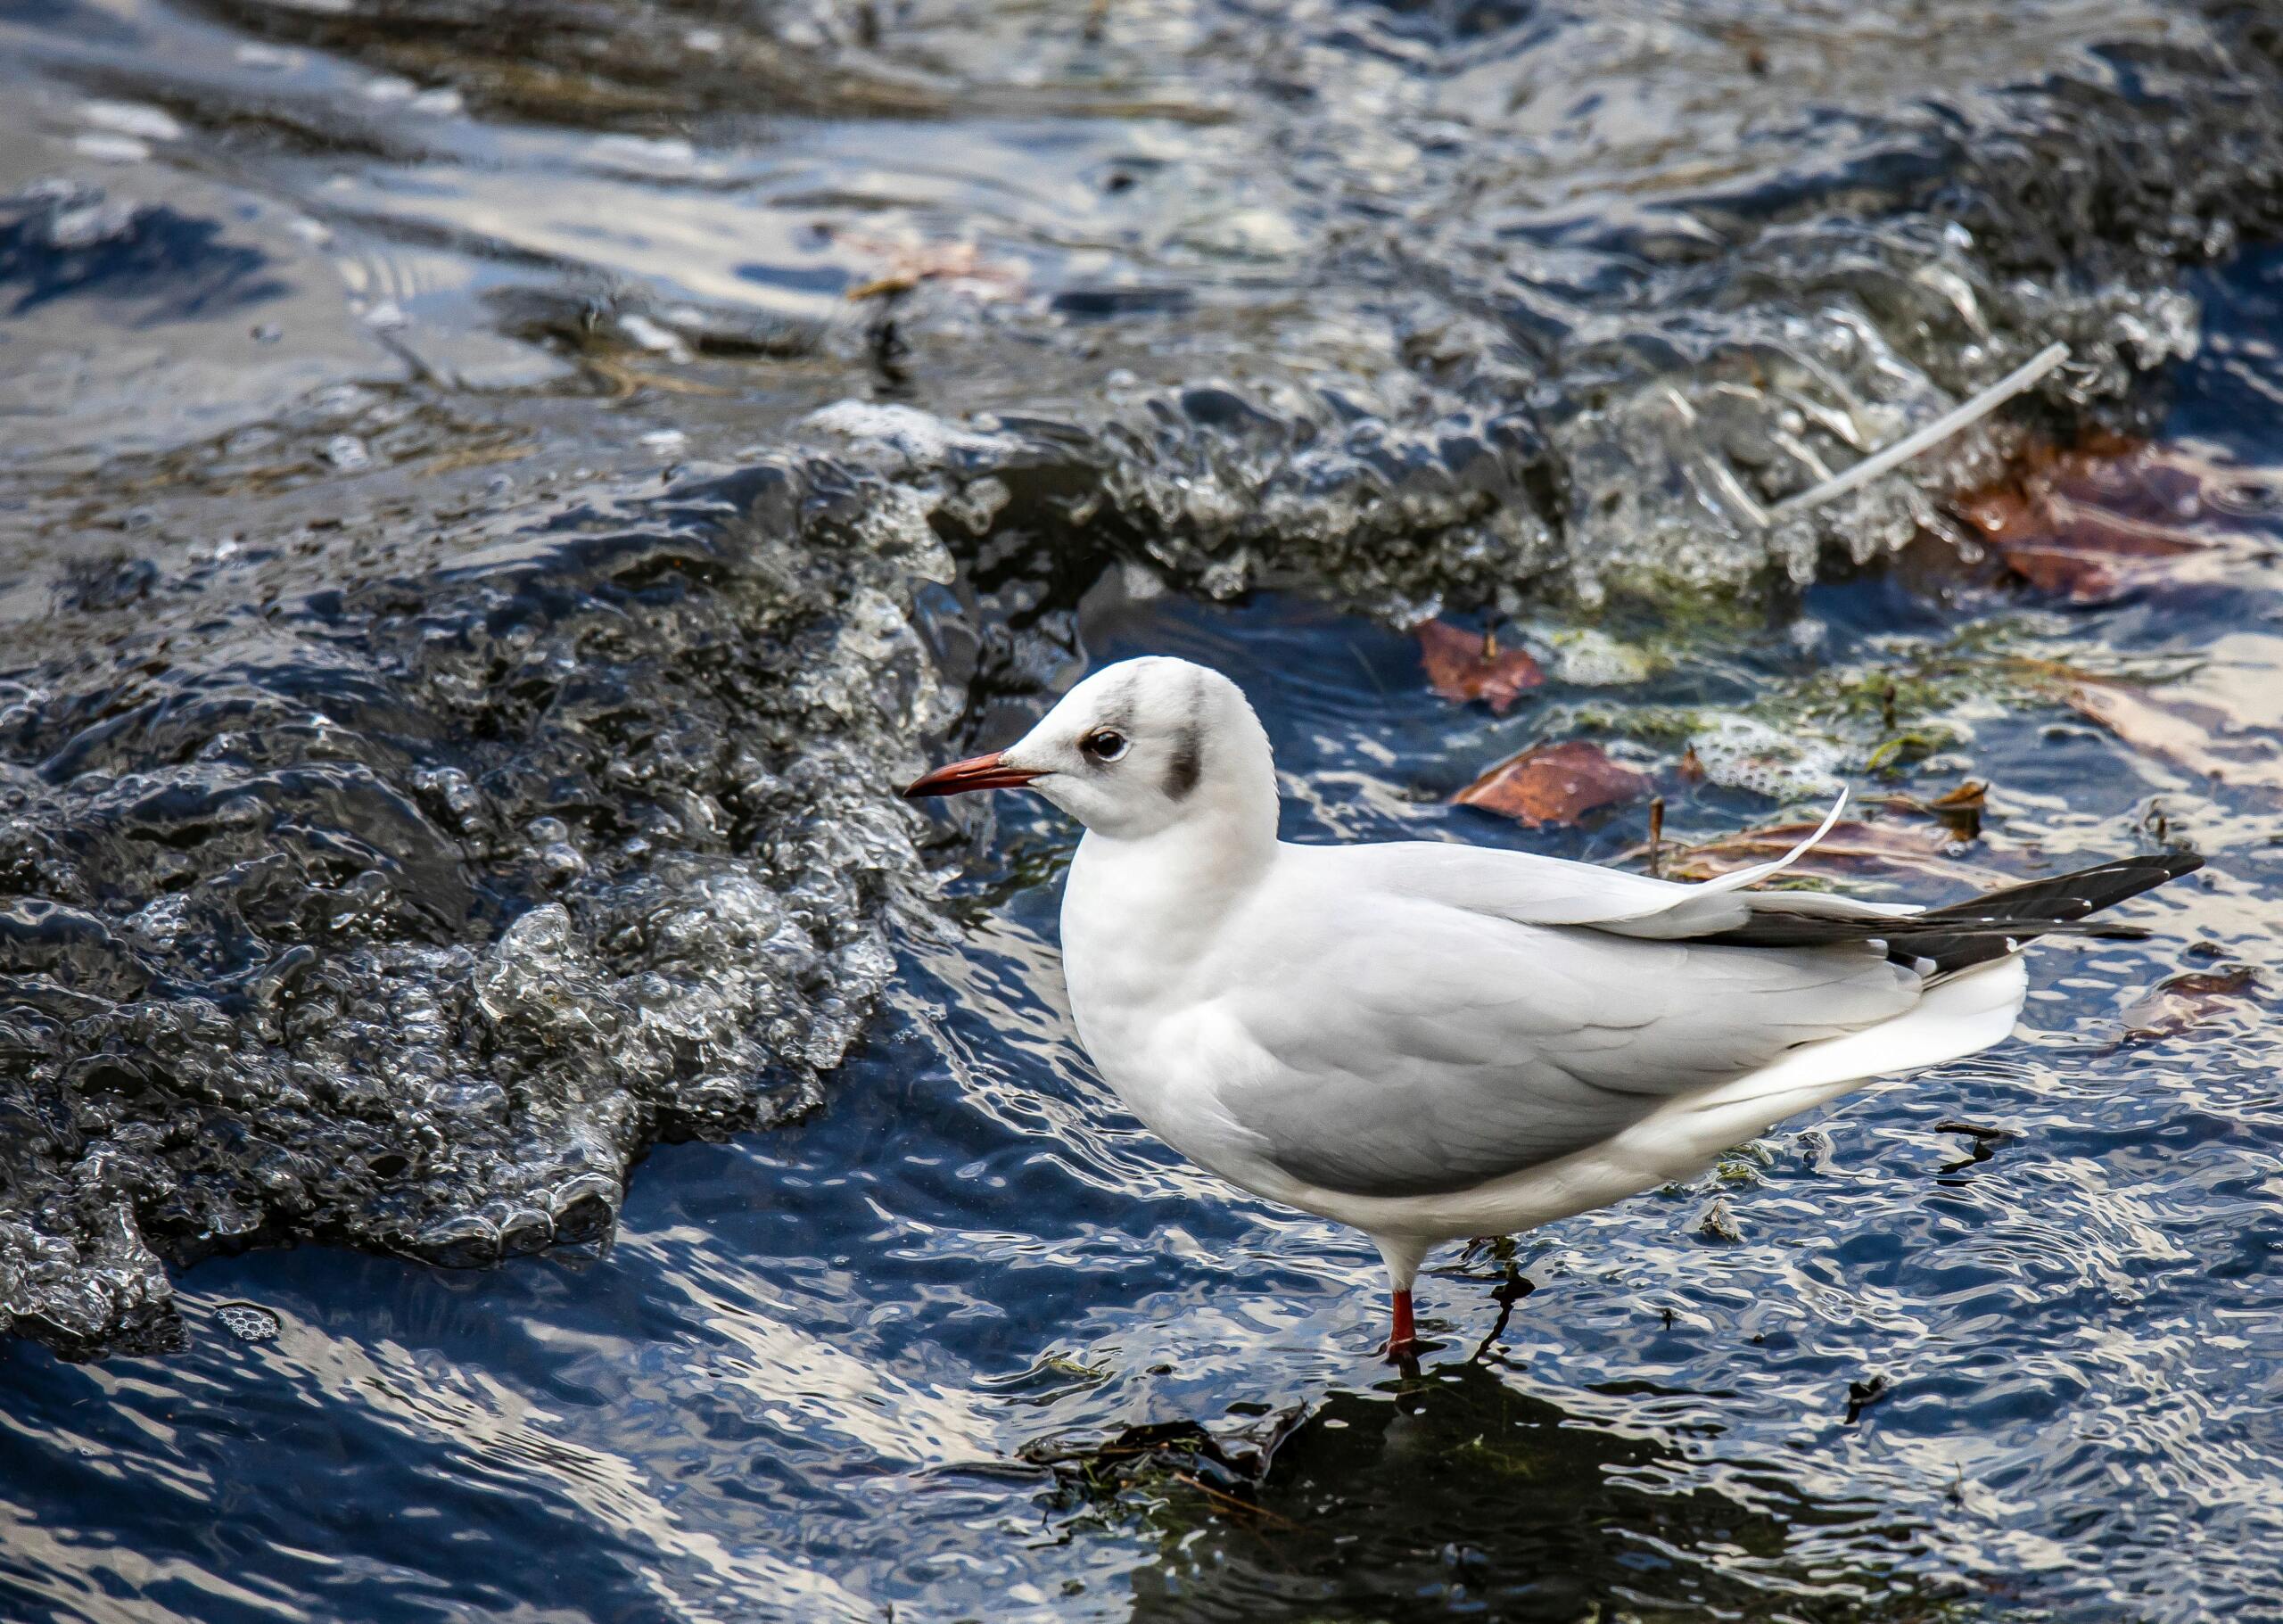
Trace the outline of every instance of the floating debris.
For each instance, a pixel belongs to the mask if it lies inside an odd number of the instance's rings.
[[[1512,818],[1529,828],[1573,825],[1593,812],[1637,800],[1649,794],[1654,784],[1649,775],[1615,761],[1600,746],[1585,740],[1537,746],[1492,768],[1454,796],[1454,802]]]
[[[2015,1137],[2014,1131],[1946,1118],[1936,1125],[1935,1132],[1964,1134],[1971,1142],[1966,1158],[1944,1165],[1941,1171],[1945,1175],[1956,1174],[1969,1166],[1992,1159],[1998,1146]]]
[[[1844,820],[1833,825],[1828,834],[1785,870],[1785,879],[1807,878],[1846,881],[1881,872],[1920,874],[1946,880],[1982,882],[1994,878],[1957,861],[1957,841],[1948,828],[1900,819],[1883,818],[1874,820]],[[1816,824],[1789,822],[1739,831],[1715,840],[1667,853],[1663,871],[1668,878],[1706,880],[1782,856],[1815,831]]]
[[[2209,970],[2188,973],[2170,978],[2126,1010],[2121,1018],[2129,1036],[2148,1040],[2169,1036],[2239,1008],[2258,995],[2261,985],[2258,971],[2247,964],[2229,964]]]
[[[2027,391],[2068,359],[2068,345],[2056,341],[1982,391],[1916,432],[1870,456],[1843,472],[1776,504],[1768,517],[1781,519],[1801,514],[1852,491],[1969,428],[2015,396]]]
[[[1960,841],[1968,843],[1980,839],[1983,815],[1987,809],[1987,784],[1969,779],[1930,801],[1902,795],[1888,798],[1887,805],[1892,809],[1916,812],[1940,821]]]
[[[1501,646],[1491,632],[1477,634],[1440,621],[1429,621],[1413,630],[1421,645],[1422,661],[1430,686],[1438,696],[1456,703],[1483,700],[1495,715],[1503,715],[1525,692],[1542,685],[1545,678],[1537,661],[1523,648]]]
[[[2129,591],[2168,581],[2201,578],[2187,566],[2193,558],[2238,556],[2251,542],[2230,511],[2240,500],[2228,472],[2179,450],[2097,433],[2071,447],[2041,444],[2018,461],[2007,482],[1957,499],[1952,507],[2010,569],[2037,589],[2082,604],[2105,602]]]
[[[1888,1397],[1893,1386],[1884,1375],[1874,1374],[1862,1381],[1850,1381],[1844,1424],[1853,1426],[1865,1412]]]
[[[1703,1239],[1726,1243],[1739,1243],[1744,1238],[1731,1206],[1725,1197],[1715,1197],[1701,1213],[1694,1226],[1695,1232]]]
[[[2067,688],[2062,697],[2068,706],[2145,754],[2179,771],[2221,783],[2283,790],[2283,754],[2276,749],[2273,734],[2262,730],[2248,730],[2220,707],[2185,697],[2151,694],[2119,683],[2086,679]]]

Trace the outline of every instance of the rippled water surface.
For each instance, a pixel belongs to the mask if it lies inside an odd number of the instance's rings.
[[[2283,1127],[2274,1010],[2283,677],[2283,42],[2257,8],[2153,4],[1079,5],[68,0],[0,6],[0,1616],[10,1620],[1668,1619],[2283,1619]],[[2015,1042],[1787,1125],[1692,1184],[1436,1262],[1420,1289],[1436,1351],[1415,1373],[1379,1364],[1379,1260],[1360,1237],[1235,1195],[1157,1146],[1104,1093],[1064,1018],[1053,925],[1073,829],[1020,798],[913,812],[890,793],[926,760],[1001,743],[1092,664],[1150,650],[1210,661],[1248,687],[1276,741],[1290,838],[1448,837],[1706,874],[1848,784],[1866,812],[1816,878],[1928,899],[2130,853],[2192,847],[2209,867],[2131,906],[2149,938],[2041,948]],[[1517,750],[1582,740],[1643,776],[1618,805],[1529,829],[1451,796]],[[1783,506],[2059,340],[2071,359],[1999,416],[1835,502]],[[1434,616],[1532,655],[1547,679],[1500,713],[1433,691],[1413,626]],[[1969,779],[1989,785],[1978,828],[1924,809]]]

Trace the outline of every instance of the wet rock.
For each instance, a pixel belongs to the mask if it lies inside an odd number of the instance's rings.
[[[1406,623],[1472,603],[1513,610],[1525,591],[1728,587],[1875,558],[1904,546],[1932,514],[1929,494],[1983,485],[2022,442],[2022,418],[2114,414],[2140,374],[2194,349],[2196,307],[2171,286],[2177,265],[2212,257],[2276,217],[2270,177],[2283,171],[2276,62],[2226,13],[2158,5],[2032,32],[1993,13],[1902,68],[1881,30],[1817,28],[1818,51],[1793,73],[1753,73],[1714,21],[1601,12],[1457,28],[1349,12],[1278,41],[1274,72],[1308,90],[1273,107],[1232,95],[1256,148],[1280,152],[1313,202],[1290,212],[1273,256],[1311,293],[1306,312],[1276,311],[1274,341],[1232,366],[1224,327],[1136,269],[1113,298],[1091,284],[1049,291],[1043,348],[1078,329],[1129,328],[1153,378],[1064,408],[1052,430],[1005,415],[983,465],[1052,462],[1074,521],[1121,528],[1185,582],[1217,595],[1298,576]],[[2018,408],[1828,506],[1787,517],[1779,506],[1933,418],[2056,340],[2074,358]],[[1570,157],[1626,189],[1628,207],[1546,194]],[[1218,35],[1183,65],[1197,84],[1260,69]],[[2147,56],[2163,70],[2129,91],[2084,62]],[[1621,112],[1668,83],[1673,111],[1647,138]],[[1381,169],[1338,153],[1401,151],[1404,194],[1388,197]],[[1191,283],[1242,307],[1246,290],[1204,272]],[[1535,89],[1556,84],[1571,117],[1549,122]],[[1991,59],[2007,62],[2007,89],[1978,88]]]
[[[770,464],[610,522],[584,515],[478,549],[415,540],[361,575],[273,554],[263,593],[217,603],[164,581],[148,602],[83,596],[15,675],[0,781],[1,847],[15,894],[0,903],[0,1307],[19,1329],[74,1355],[175,1335],[165,1260],[293,1237],[350,1242],[466,1265],[608,1232],[630,1164],[661,1134],[721,1134],[806,1108],[891,971],[883,917],[921,881],[908,821],[886,791],[916,764],[912,742],[944,721],[936,679],[902,614],[911,581],[942,573],[934,538],[907,501],[823,464]]]

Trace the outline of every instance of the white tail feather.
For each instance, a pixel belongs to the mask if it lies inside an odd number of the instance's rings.
[[[2026,996],[2026,971],[2020,955],[2012,955],[1933,985],[1908,1012],[1876,1026],[1794,1048],[1779,1060],[1715,1089],[1676,1102],[1630,1131],[1680,1132],[1711,1147],[1707,1155],[1760,1134],[1783,1118],[1850,1092],[1869,1078],[1922,1068],[1994,1047],[2009,1036]]]
[[[1796,862],[1828,835],[1839,820],[1849,801],[1849,790],[1842,786],[1837,799],[1818,827],[1782,857],[1772,861],[1741,870],[1699,885],[1692,889],[1691,898],[1716,894],[1745,887],[1774,876]]]

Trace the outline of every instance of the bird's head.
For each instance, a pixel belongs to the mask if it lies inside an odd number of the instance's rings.
[[[1240,689],[1219,672],[1178,658],[1150,655],[1108,665],[1080,682],[1018,742],[999,752],[946,765],[927,774],[902,790],[908,799],[1003,787],[1031,787],[1094,831],[1115,839],[1143,838],[1197,820],[1231,820],[1273,835],[1277,794],[1268,738]]]

